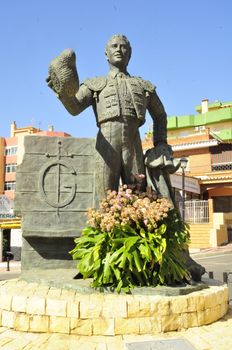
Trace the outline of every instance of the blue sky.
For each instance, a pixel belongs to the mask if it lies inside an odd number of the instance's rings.
[[[232,79],[232,21],[232,0],[91,0],[0,0],[0,37],[1,41],[0,74],[1,79],[0,136],[9,137],[10,123],[15,120],[18,127],[30,125],[46,130],[49,125],[54,125],[55,131],[64,131],[76,137],[95,137],[97,130],[93,113],[91,107],[77,117],[71,117],[45,83],[49,62],[66,48],[72,48],[76,52],[79,77],[81,81],[87,78],[107,74],[108,68],[104,53],[106,41],[115,33],[124,33],[132,44],[132,57],[128,69],[131,75],[137,75],[149,80],[157,86],[157,91],[164,105],[168,115],[178,115],[195,114],[195,108],[205,97],[211,101],[232,101],[231,83]],[[146,124],[141,130],[142,137],[149,128],[151,121],[148,115]]]

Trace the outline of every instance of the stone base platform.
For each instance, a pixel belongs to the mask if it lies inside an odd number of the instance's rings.
[[[94,335],[156,334],[164,332],[175,331],[196,327],[212,323],[225,315],[228,310],[228,289],[227,285],[207,279],[203,281],[209,287],[204,289],[195,291],[185,295],[166,296],[147,294],[120,295],[107,293],[83,292],[70,288],[61,288],[49,285],[40,281],[34,282],[29,282],[22,279],[17,279],[6,281],[0,281],[0,326],[11,328],[19,331],[32,332],[63,333],[89,336]]]

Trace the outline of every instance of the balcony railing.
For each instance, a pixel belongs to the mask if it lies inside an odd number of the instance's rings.
[[[211,169],[212,167],[212,171],[217,171],[232,170],[232,162],[227,162],[229,163],[216,163],[212,164]]]

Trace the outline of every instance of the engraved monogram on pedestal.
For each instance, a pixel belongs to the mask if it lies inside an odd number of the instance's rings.
[[[57,209],[57,214],[59,218],[59,209],[67,206],[74,200],[76,192],[76,172],[72,165],[68,160],[64,160],[63,158],[71,158],[74,156],[71,154],[66,154],[62,153],[62,142],[58,140],[57,147],[57,154],[52,154],[46,153],[45,156],[52,159],[45,163],[40,172],[39,181],[39,187],[40,193],[44,201],[49,205]]]

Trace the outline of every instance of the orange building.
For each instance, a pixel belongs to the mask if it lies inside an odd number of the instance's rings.
[[[172,147],[175,160],[185,157],[188,161],[185,171],[185,185],[187,183],[185,195],[185,218],[190,224],[191,231],[192,247],[197,248],[202,248],[224,244],[232,240],[232,102],[222,103],[218,101],[209,105],[208,100],[203,100],[201,106],[197,106],[196,110],[200,113],[195,115],[173,116],[168,117],[168,142]],[[182,193],[181,172],[181,168],[176,174],[171,176],[172,183],[177,195],[177,201],[181,200]],[[143,143],[143,148],[146,149],[152,147],[152,137],[149,132]]]

